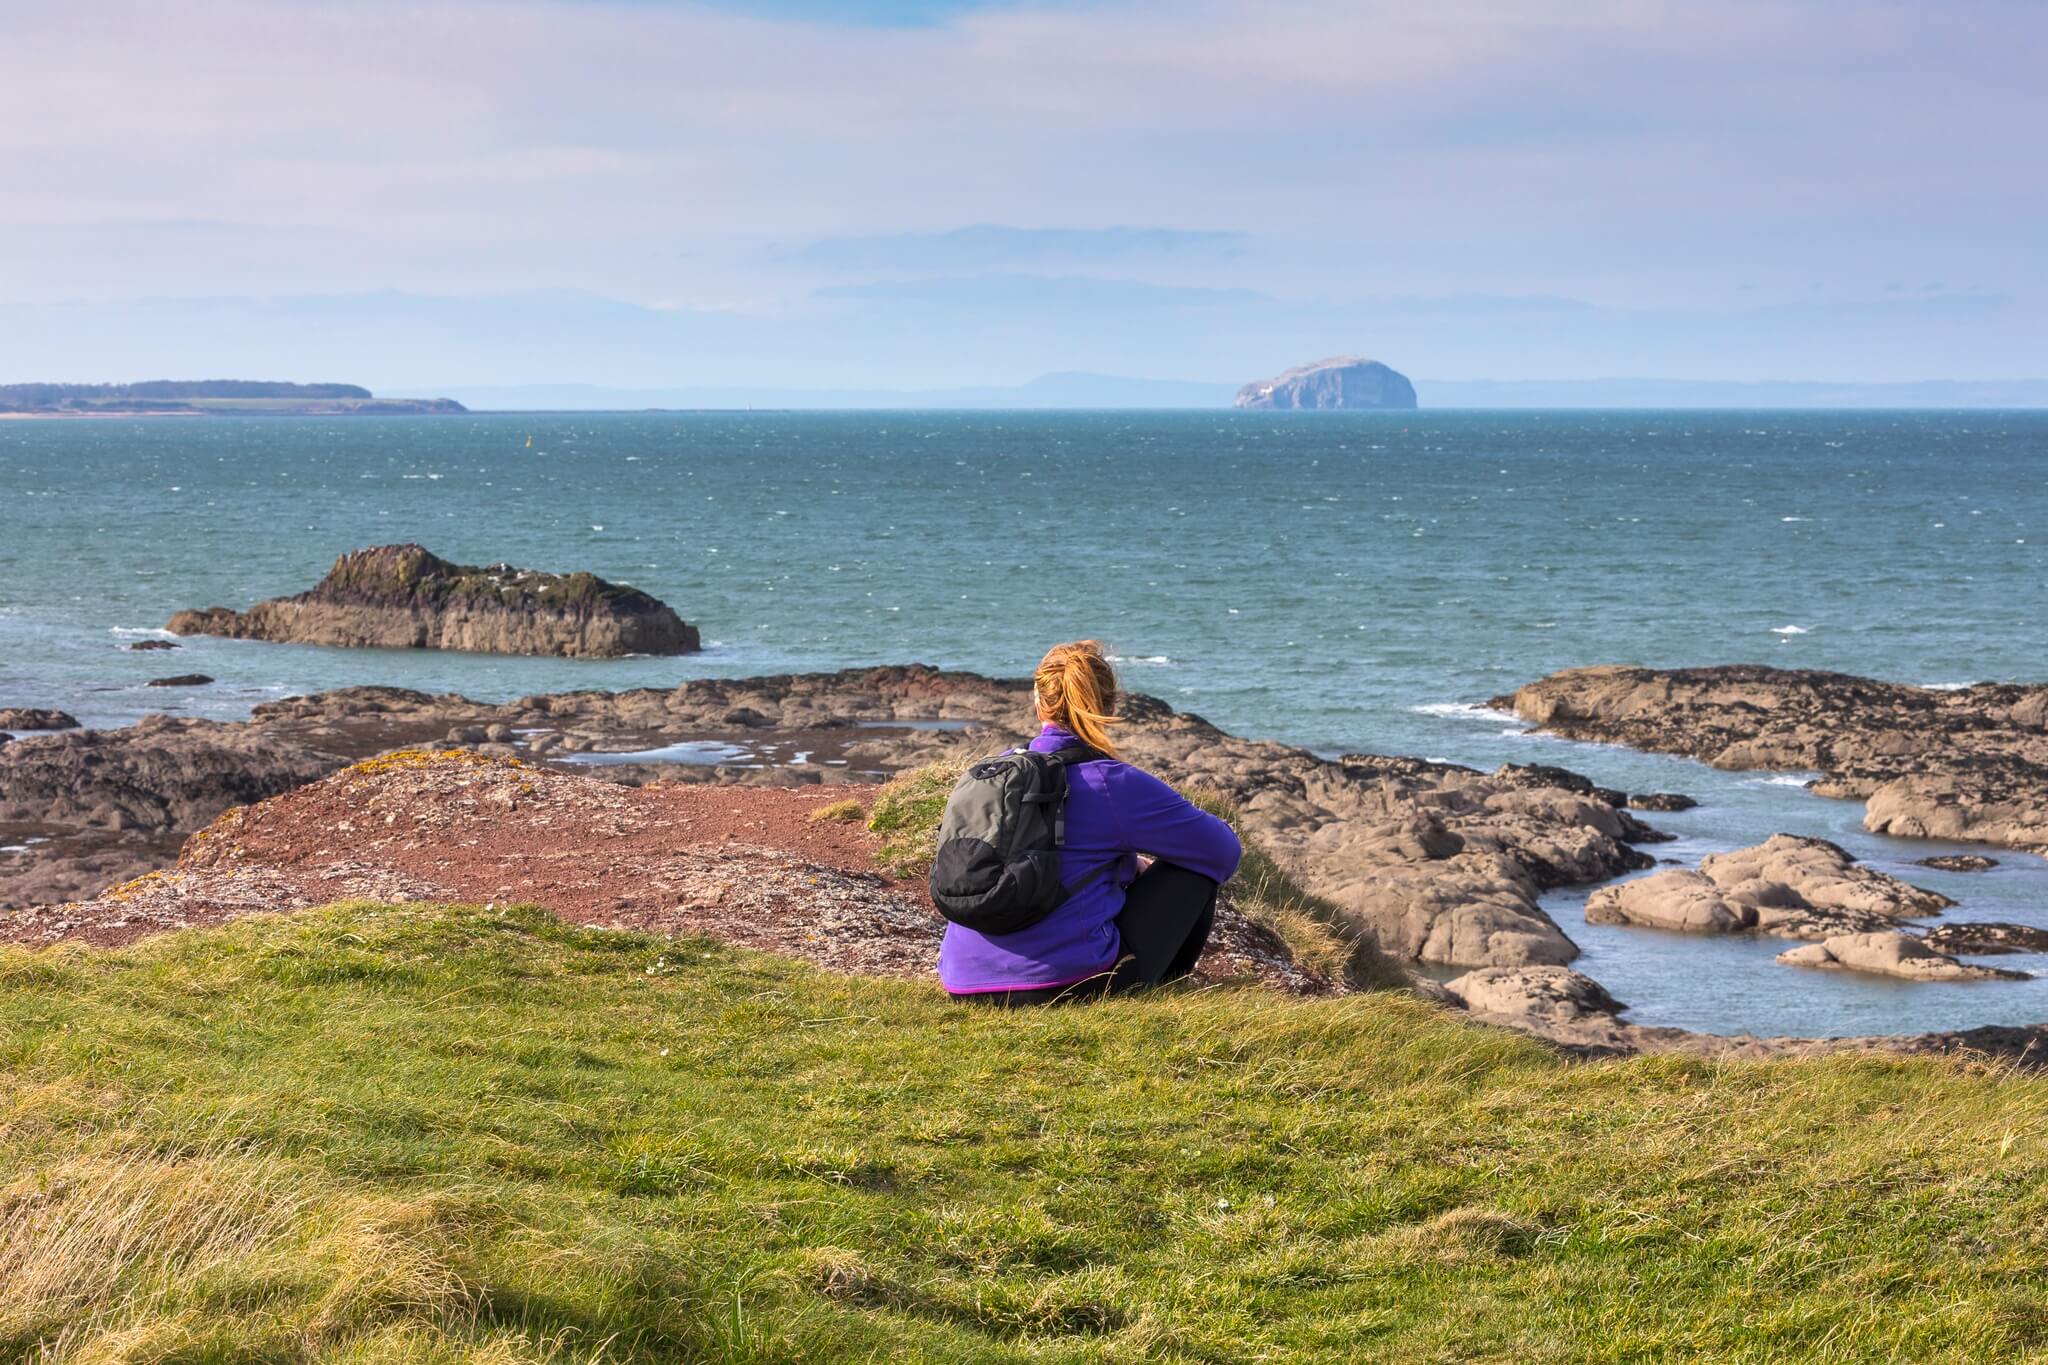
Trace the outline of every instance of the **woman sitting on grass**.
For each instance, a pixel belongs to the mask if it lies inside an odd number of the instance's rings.
[[[1188,975],[1200,957],[1211,929],[1218,886],[1234,872],[1243,850],[1227,823],[1197,808],[1159,778],[1121,761],[1107,730],[1115,722],[1116,678],[1095,640],[1058,644],[1041,661],[1034,677],[1034,699],[1042,730],[1029,749],[1046,754],[1081,747],[1097,756],[1069,763],[1064,839],[1059,858],[1060,883],[1075,890],[1047,917],[1013,933],[990,934],[949,923],[938,960],[941,982],[954,997],[1013,1007],[1160,983]]]

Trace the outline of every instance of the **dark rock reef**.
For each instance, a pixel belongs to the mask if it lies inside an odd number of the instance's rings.
[[[1413,386],[1406,377],[1380,362],[1347,356],[1322,360],[1290,369],[1274,378],[1245,385],[1236,395],[1235,406],[1241,409],[1410,410],[1418,407]]]
[[[342,555],[317,587],[294,596],[261,602],[245,613],[219,607],[176,613],[167,624],[170,632],[346,647],[430,648],[492,653],[584,657],[689,653],[700,648],[698,632],[651,595],[584,573],[557,575],[500,564],[483,567],[454,565],[415,544],[374,547]]]
[[[1732,665],[1672,670],[1614,666],[1565,670],[1494,702],[1554,734],[1694,757],[1723,769],[1812,769],[1824,774],[1811,788],[1821,795],[1866,801],[1865,828],[1898,837],[1977,842],[2048,853],[2048,685],[1980,684],[1957,690],[1933,690],[1825,672]]]
[[[40,708],[0,708],[0,731],[28,732],[33,731],[59,731],[79,728],[79,721],[68,713],[59,710]]]

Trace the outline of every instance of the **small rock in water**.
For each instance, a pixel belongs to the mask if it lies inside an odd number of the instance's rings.
[[[47,731],[79,728],[79,720],[67,713],[59,710],[39,708],[0,708],[0,731]]]
[[[1971,854],[1951,854],[1934,856],[1916,860],[1916,864],[1934,869],[1955,872],[1975,872],[1987,870],[1998,865],[1998,860],[1986,856]]]
[[[192,687],[212,684],[215,679],[207,675],[199,674],[173,675],[172,676],[150,680],[146,685],[150,687]]]
[[[2025,980],[2029,974],[1962,963],[1912,936],[1893,930],[1835,936],[1779,954],[1776,961],[1790,965],[1854,971],[1924,981]]]
[[[1979,922],[1943,925],[1930,930],[1922,940],[1930,947],[1945,954],[1979,954],[1986,955],[2025,952],[2048,952],[2048,929],[2003,922]]]
[[[1628,808],[1645,811],[1670,813],[1692,809],[1700,803],[1685,794],[1657,792],[1630,794],[1626,801]]]
[[[128,645],[127,650],[134,652],[143,652],[172,650],[180,647],[175,643],[166,641],[150,639],[135,642]]]

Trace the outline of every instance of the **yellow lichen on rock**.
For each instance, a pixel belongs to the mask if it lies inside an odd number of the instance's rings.
[[[517,758],[491,756],[460,748],[436,750],[413,747],[393,751],[360,761],[346,770],[352,774],[367,776],[439,765],[522,768],[527,766]]]
[[[176,874],[162,870],[149,872],[104,892],[101,899],[116,901],[125,901],[161,886],[174,884]]]

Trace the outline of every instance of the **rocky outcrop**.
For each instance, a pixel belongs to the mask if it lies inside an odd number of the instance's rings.
[[[468,751],[408,749],[370,759],[278,797],[229,811],[188,840],[175,867],[144,875],[90,899],[0,917],[0,939],[37,945],[68,939],[115,945],[152,933],[351,898],[538,903],[570,922],[670,935],[703,935],[858,975],[929,978],[944,927],[919,881],[896,882],[873,870],[878,839],[858,823],[817,820],[832,793],[661,786],[637,789]],[[1200,984],[1255,983],[1302,996],[1342,993],[1343,986],[1300,964],[1271,930],[1240,913],[1227,889],[1196,979]]]
[[[2005,922],[1949,923],[1932,928],[1923,937],[1924,943],[1938,952],[1951,955],[1992,955],[2012,953],[2048,953],[2048,929]]]
[[[27,732],[59,731],[79,728],[80,723],[74,716],[60,710],[36,708],[0,708],[0,731]]]
[[[1819,794],[1866,801],[1865,828],[1893,836],[1987,843],[2048,853],[2048,685],[1982,684],[1956,690],[1934,690],[1874,681],[1841,674],[1736,665],[1666,671],[1616,666],[1566,670],[1495,701],[1545,730],[1574,738],[1688,755],[1725,769],[1817,770],[1824,775],[1812,788]]]
[[[1559,785],[1522,770],[1502,778],[1455,765],[1367,755],[1328,760],[1291,746],[1237,738],[1149,697],[1126,696],[1119,738],[1129,759],[1188,787],[1211,788],[1238,805],[1244,825],[1307,889],[1351,917],[1391,956],[1465,966],[1563,963],[1578,950],[1537,903],[1554,886],[1602,880],[1652,863],[1634,844],[1657,833],[1591,791],[1584,779],[1557,769]],[[698,679],[675,689],[543,695],[499,705],[391,688],[357,688],[264,705],[241,730],[340,762],[405,744],[459,742],[489,754],[577,766],[594,757],[695,746],[689,753],[723,761],[610,764],[578,770],[629,783],[653,780],[785,785],[876,780],[915,764],[984,754],[1015,743],[1033,730],[1028,683],[906,666],[736,680]],[[118,745],[134,731],[114,731],[107,743]]]
[[[169,861],[183,837],[232,806],[286,791],[331,772],[345,760],[249,725],[157,716],[128,729],[75,732],[20,740],[0,749],[0,825],[18,833],[26,852],[0,864],[0,906],[70,900]]]
[[[1598,890],[1589,898],[1584,912],[1589,923],[1631,924],[1693,933],[1735,933],[1749,931],[1797,939],[1826,939],[1836,935],[1881,930],[1899,921],[1936,914],[1953,903],[1946,897],[1857,864],[1842,848],[1823,840],[1780,834],[1753,848],[1706,856],[1697,871],[1677,869]]]
[[[1894,930],[1836,936],[1778,954],[1777,961],[1788,965],[1853,971],[1919,981],[1950,982],[2027,979],[2027,973],[1967,964],[1935,950],[1921,939]]]
[[[1382,363],[1347,355],[1318,361],[1290,369],[1272,379],[1246,384],[1236,395],[1235,406],[1241,409],[1412,410],[1417,406],[1414,388],[1407,378]]]
[[[1615,1017],[1626,1008],[1593,979],[1567,968],[1555,966],[1486,968],[1467,973],[1446,983],[1447,991],[1476,1015],[1542,1019],[1559,1023],[1575,1022],[1591,1016]]]
[[[218,607],[176,613],[166,627],[173,633],[350,647],[429,648],[508,654],[596,657],[693,652],[699,648],[698,632],[655,597],[584,573],[557,575],[500,564],[484,567],[454,565],[411,543],[366,549],[341,556],[318,586],[298,595],[261,602],[245,613]]]

